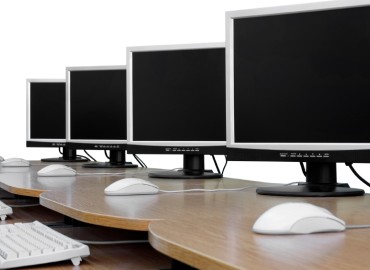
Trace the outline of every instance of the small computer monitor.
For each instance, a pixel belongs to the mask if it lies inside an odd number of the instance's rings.
[[[209,44],[174,45],[135,47],[127,48],[128,78],[128,102],[129,110],[128,125],[130,129],[128,133],[129,153],[144,154],[178,154],[183,155],[183,169],[148,174],[150,177],[169,178],[212,178],[223,177],[220,173],[205,169],[204,162],[204,155],[225,155],[226,145],[225,62],[225,43],[211,43]]]
[[[90,150],[103,150],[109,152],[108,157],[110,162],[95,162],[82,165],[85,167],[104,168],[108,167],[125,168],[138,167],[136,165],[126,161],[127,136],[126,88],[126,66],[96,66],[92,67],[66,67],[67,85],[67,145],[72,148]]]
[[[26,143],[27,147],[55,147],[61,149],[62,157],[50,158],[43,158],[42,161],[49,162],[61,162],[66,161],[70,162],[77,161],[86,161],[86,159],[81,158],[76,155],[76,150],[71,149],[66,146],[66,79],[27,79],[27,136]]]
[[[364,1],[332,1],[325,2],[235,11],[226,13],[227,33],[227,132],[228,159],[236,161],[257,161],[306,162],[306,181],[301,184],[256,189],[258,194],[271,195],[306,196],[341,196],[362,195],[364,190],[351,188],[345,183],[337,183],[336,163],[370,162],[370,111],[368,103],[370,96],[370,3],[364,5]]]

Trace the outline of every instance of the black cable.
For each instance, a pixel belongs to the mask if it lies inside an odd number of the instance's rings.
[[[61,147],[58,147],[59,152],[62,156],[63,154],[62,150],[61,152]]]
[[[97,162],[85,149],[83,150],[89,158],[95,162]]]
[[[136,158],[141,162],[142,165],[143,163],[144,168],[147,168],[147,166],[140,157],[135,154]]]
[[[211,155],[212,158],[216,167],[218,173],[221,174],[221,173],[218,166],[217,162],[214,156],[215,155]]]
[[[223,175],[226,168],[228,162],[227,155],[225,155],[225,162],[222,172]]]
[[[138,156],[137,157],[143,164],[145,168],[148,168],[144,161]]]
[[[142,168],[143,166],[144,165],[140,162],[135,154],[133,154],[133,156],[139,164]]]
[[[302,172],[304,175],[305,177],[307,173],[303,162],[300,162],[300,167],[301,165]]]
[[[356,171],[352,165],[352,163],[346,163],[348,162],[344,163],[347,165],[345,166],[348,166],[356,177],[366,185],[370,187],[370,183],[360,176]]]
[[[134,158],[136,158],[141,161],[139,162],[142,163],[144,168],[148,168],[144,161],[138,156],[135,154],[136,157]]]
[[[104,150],[105,156],[106,156],[108,160],[110,160],[110,156],[107,154],[107,150]]]
[[[136,154],[133,154],[133,156],[140,165],[141,167],[145,168],[144,163],[142,163],[142,161],[138,158]]]

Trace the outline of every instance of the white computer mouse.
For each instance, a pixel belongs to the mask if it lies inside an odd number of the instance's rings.
[[[286,203],[280,204],[271,208],[265,212],[258,218],[253,227],[254,232],[262,234],[304,234],[324,232],[339,232],[345,230],[345,222],[332,214],[332,213],[325,209],[308,203],[293,202],[291,203]]]
[[[10,159],[6,159],[1,162],[1,166],[6,167],[28,167],[30,166],[30,162],[21,158],[8,158]]]
[[[39,176],[74,176],[77,174],[76,170],[73,169],[67,166],[60,164],[53,164],[48,166],[47,166],[38,171],[37,174]]]
[[[134,178],[126,178],[116,181],[107,187],[106,187],[104,191],[106,195],[140,195],[155,194],[159,192],[159,188],[155,185],[148,181],[142,179]]]

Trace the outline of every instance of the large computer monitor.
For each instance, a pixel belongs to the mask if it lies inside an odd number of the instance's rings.
[[[225,100],[226,96],[225,69],[225,43],[212,43],[210,44],[175,45],[160,46],[132,47],[127,49],[128,77],[128,126],[130,127],[128,135],[129,146],[128,153],[155,154],[178,154],[183,155],[183,169],[148,174],[150,177],[169,178],[213,178],[222,177],[221,173],[214,173],[210,170],[205,170],[204,161],[204,154],[225,154],[226,148],[226,107]]]
[[[66,79],[27,79],[27,133],[26,143],[27,147],[56,147],[62,149],[62,157],[50,158],[43,158],[42,161],[49,162],[61,162],[66,161],[70,162],[77,161],[87,161],[87,159],[80,158],[76,154],[76,150],[68,148],[66,145]]]
[[[100,162],[84,164],[84,167],[104,168],[107,167],[126,168],[137,167],[136,165],[126,161],[127,136],[126,117],[127,119],[126,104],[126,66],[95,66],[93,67],[66,67],[67,77],[67,145],[72,148],[80,149],[101,150],[109,151],[109,162]]]
[[[363,190],[350,188],[345,184],[337,184],[336,171],[336,163],[370,162],[370,109],[368,104],[370,97],[370,1],[334,1],[328,2],[245,10],[226,13],[227,31],[227,104],[228,160],[241,161],[261,161],[306,162],[306,182],[302,185],[262,188],[256,189],[259,194],[301,196],[330,196],[363,195]]]

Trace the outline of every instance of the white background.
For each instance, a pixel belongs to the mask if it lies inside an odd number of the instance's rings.
[[[30,160],[35,160],[45,157],[54,157],[60,155],[56,149],[40,148],[26,148],[26,78],[65,78],[65,66],[126,65],[125,47],[130,46],[220,42],[225,42],[225,11],[244,9],[255,7],[270,6],[320,1],[289,0],[284,1],[250,0],[186,0],[180,1],[172,0],[136,0],[132,1],[114,0],[20,0],[6,1],[2,0],[0,4],[0,115],[1,122],[0,137],[0,155],[5,158],[20,157]],[[230,177],[254,180],[285,183],[304,180],[298,163],[242,162],[229,162],[224,175]],[[172,169],[182,166],[182,156],[149,155],[140,155],[149,167]],[[369,191],[343,164],[338,164],[338,182],[349,182],[351,186],[363,188]],[[360,164],[355,166],[364,177],[370,180],[370,164]],[[105,160],[104,153],[91,151],[92,155],[99,160]],[[206,167],[214,169],[211,159],[206,156]],[[221,167],[225,163],[222,156],[217,158]],[[127,159],[134,161],[130,154]]]

